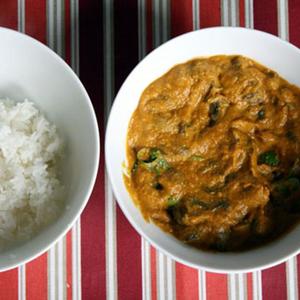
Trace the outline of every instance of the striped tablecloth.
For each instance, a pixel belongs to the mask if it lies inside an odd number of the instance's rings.
[[[65,59],[80,77],[90,96],[97,114],[101,135],[101,162],[97,182],[91,198],[81,218],[69,233],[46,253],[24,266],[0,274],[0,300],[21,299],[119,299],[123,300],[146,299],[214,299],[297,299],[299,286],[298,273],[300,257],[294,257],[285,263],[267,270],[247,274],[227,275],[216,274],[190,268],[175,262],[157,251],[139,236],[126,220],[114,199],[104,166],[104,135],[105,123],[114,97],[120,86],[128,74],[137,63],[148,52],[170,38],[188,31],[217,25],[232,26],[243,26],[260,29],[278,35],[296,45],[300,46],[300,1],[294,0],[145,0],[0,0],[0,25],[22,31],[45,43]]]

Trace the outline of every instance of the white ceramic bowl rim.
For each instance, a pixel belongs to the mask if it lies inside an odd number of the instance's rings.
[[[200,264],[193,262],[187,258],[180,255],[173,249],[166,250],[161,244],[161,242],[157,242],[157,236],[161,233],[157,233],[155,227],[150,229],[156,232],[152,235],[146,234],[142,226],[148,227],[153,225],[145,225],[133,215],[132,204],[128,203],[129,194],[124,192],[124,183],[120,185],[120,172],[122,173],[121,166],[116,165],[114,161],[115,157],[114,147],[122,145],[114,140],[119,139],[114,131],[118,125],[113,123],[120,123],[120,109],[121,103],[128,100],[125,93],[128,93],[129,87],[133,88],[135,84],[132,84],[133,79],[137,79],[136,74],[142,75],[142,70],[147,63],[153,59],[167,48],[170,50],[170,47],[176,45],[181,40],[186,40],[195,38],[203,33],[217,36],[231,34],[231,38],[236,34],[240,36],[245,34],[249,36],[255,35],[259,44],[264,41],[279,45],[295,55],[300,57],[300,50],[296,47],[285,41],[275,36],[268,33],[256,30],[237,27],[213,27],[190,32],[174,38],[163,44],[148,54],[133,70],[129,75],[118,92],[113,104],[108,122],[106,131],[105,150],[106,164],[113,191],[120,206],[125,215],[131,224],[140,235],[152,244],[163,253],[184,264],[197,268],[201,268],[212,272],[225,273],[250,272],[274,266],[284,261],[288,258],[300,252],[300,244],[292,250],[286,251],[280,249],[280,253],[276,258],[267,256],[268,252],[264,250],[264,247],[245,252],[249,263],[240,267],[235,266],[221,265],[214,266],[204,261]],[[162,75],[169,69],[176,64],[184,62],[198,56],[197,55],[184,59],[174,60],[174,64],[152,76],[143,87],[141,91],[156,78]],[[262,251],[266,256],[265,261],[257,264],[251,262],[251,253],[255,253],[256,257],[260,254],[255,251]],[[253,55],[247,53],[247,49],[243,53],[231,51],[229,45],[226,51],[222,52],[210,53],[204,56],[208,56],[218,54],[242,54],[253,58]],[[221,256],[225,259],[234,260],[235,255],[243,257],[243,253],[226,253],[216,254]],[[294,84],[300,85],[300,82],[295,82],[294,78],[286,74],[280,72],[279,74]],[[276,71],[277,65],[271,65],[276,59],[270,58],[270,60],[262,63],[267,65]],[[286,236],[266,246],[272,247],[283,239],[287,241]],[[134,108],[139,100],[135,99]],[[173,239],[169,237],[165,234],[165,239]],[[125,144],[123,139],[124,151],[125,152]],[[203,254],[203,252],[199,252],[199,256]],[[260,61],[257,57],[253,59]],[[269,53],[271,58],[273,53]],[[132,113],[134,109],[130,107]],[[124,128],[121,130],[123,135]],[[125,160],[125,154],[123,155]]]
[[[5,271],[26,263],[36,258],[46,251],[69,231],[82,212],[86,205],[92,192],[96,179],[99,165],[100,155],[100,136],[95,112],[92,103],[86,90],[76,74],[66,62],[51,49],[35,39],[27,35],[11,29],[0,27],[0,37],[2,33],[6,34],[15,35],[15,39],[22,39],[30,42],[32,46],[44,52],[58,63],[64,70],[78,88],[83,95],[84,101],[90,116],[93,128],[93,138],[95,142],[94,155],[92,159],[95,163],[92,169],[92,175],[86,188],[85,196],[81,203],[80,207],[77,207],[76,210],[70,218],[70,222],[66,223],[58,230],[59,232],[55,239],[49,240],[46,239],[42,242],[33,250],[31,254],[18,259],[16,261],[7,263],[4,267],[0,266],[0,271]]]

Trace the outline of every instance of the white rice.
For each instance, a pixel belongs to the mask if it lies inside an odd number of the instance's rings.
[[[6,99],[0,99],[0,250],[15,242],[27,240],[39,230],[50,222],[56,218],[62,206],[62,193],[63,189],[58,177],[58,164],[62,148],[62,143],[57,133],[56,127],[48,121],[42,113],[35,107],[33,103],[26,100],[20,103],[15,103],[14,101]]]

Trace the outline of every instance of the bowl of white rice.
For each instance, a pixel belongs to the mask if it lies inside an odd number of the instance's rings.
[[[45,251],[67,232],[83,210],[90,196],[97,174],[100,153],[99,133],[95,114],[89,96],[78,78],[72,70],[63,60],[47,47],[32,38],[12,30],[0,28],[0,172],[0,271],[15,267],[36,257]]]

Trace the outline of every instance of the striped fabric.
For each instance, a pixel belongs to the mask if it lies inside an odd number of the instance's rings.
[[[46,44],[66,60],[80,77],[89,93],[97,114],[101,133],[101,160],[99,172],[94,192],[83,214],[69,233],[46,253],[26,265],[0,274],[0,300],[21,299],[117,299],[126,300],[143,299],[147,300],[184,299],[218,300],[225,299],[298,299],[300,256],[291,258],[285,263],[267,270],[247,274],[225,275],[207,272],[190,268],[174,261],[157,251],[146,241],[142,239],[128,223],[115,201],[104,167],[103,143],[105,125],[113,99],[120,86],[133,67],[151,50],[170,38],[191,30],[213,26],[243,26],[267,31],[300,46],[300,1],[294,0],[124,0],[0,0],[0,25],[24,32]]]

